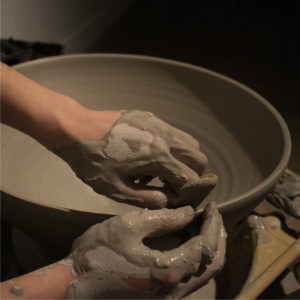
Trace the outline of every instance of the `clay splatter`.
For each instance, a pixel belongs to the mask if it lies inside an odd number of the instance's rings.
[[[23,295],[23,289],[21,287],[17,286],[12,286],[14,287],[11,287],[10,291],[13,295],[18,296],[18,297]]]

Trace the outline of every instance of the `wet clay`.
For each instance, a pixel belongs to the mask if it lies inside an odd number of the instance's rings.
[[[134,110],[124,112],[111,129],[100,141],[80,141],[69,147],[51,150],[69,164],[78,177],[93,188],[98,193],[103,194],[115,200],[149,208],[176,207],[189,204],[196,208],[213,188],[217,181],[217,176],[212,174],[202,175],[207,163],[207,158],[200,150],[199,143],[192,137],[184,132],[173,127],[148,112]],[[158,177],[163,184],[162,188],[146,185],[153,177]]]
[[[271,223],[269,220],[268,222],[263,219],[265,218],[252,214],[247,218],[247,222],[249,226],[253,231],[253,233],[255,236],[257,240],[257,242],[265,243],[269,242],[270,238],[270,236],[268,231],[275,228],[280,227],[281,224],[279,219],[278,218],[274,218]]]
[[[17,286],[13,286],[10,290],[10,292],[14,295],[19,297],[23,295],[23,289],[21,287]]]
[[[286,171],[281,177],[279,181],[275,186],[269,193],[266,198],[269,201],[277,207],[283,210],[289,214],[297,218],[300,218],[300,176],[295,173],[290,171]]]
[[[52,269],[54,265],[60,264],[65,266],[69,269],[71,270],[73,275],[77,275],[74,270],[73,265],[73,260],[69,258],[65,258],[53,264],[48,265],[39,269],[35,270],[29,273],[32,275],[42,275],[46,273]]]
[[[75,272],[85,278],[83,280],[71,282],[66,295],[67,298],[95,298],[99,297],[110,298],[118,297],[125,298],[150,298],[171,295],[171,290],[176,291],[176,295],[185,295],[196,287],[207,282],[223,265],[225,252],[226,236],[221,217],[215,204],[209,204],[204,213],[204,220],[199,235],[192,238],[177,248],[163,252],[146,247],[143,243],[143,239],[148,236],[159,235],[180,229],[192,221],[194,217],[194,210],[190,207],[184,207],[176,209],[144,210],[140,213],[135,211],[119,216],[114,217],[99,224],[93,226],[74,242],[71,258]],[[191,276],[199,271],[201,265],[203,270],[210,270],[201,277],[193,278],[189,281],[181,284],[179,290],[175,288],[183,277]],[[143,290],[135,281],[142,280],[151,283],[153,279],[157,280],[162,284]],[[213,268],[204,268],[209,264]]]

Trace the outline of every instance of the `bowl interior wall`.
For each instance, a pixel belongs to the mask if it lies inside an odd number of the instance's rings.
[[[209,163],[206,172],[215,172],[219,177],[219,183],[203,204],[212,199],[222,203],[249,191],[270,175],[280,160],[283,152],[283,137],[277,120],[267,108],[252,94],[232,83],[210,73],[179,65],[168,64],[156,61],[129,58],[105,57],[84,57],[75,59],[69,58],[38,63],[17,68],[20,72],[50,88],[73,97],[87,108],[105,110],[136,109],[150,111],[167,122],[189,133],[199,140],[201,147],[208,157]],[[31,138],[2,124],[2,187],[5,191],[23,199],[42,204],[51,205],[83,211],[92,212],[118,214],[133,209],[129,205],[115,203],[105,197],[95,193],[78,179],[74,175],[66,164]]]

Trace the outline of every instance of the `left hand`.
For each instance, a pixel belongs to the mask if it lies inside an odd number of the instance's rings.
[[[146,247],[143,243],[143,239],[148,236],[161,235],[182,228],[193,220],[195,211],[190,207],[184,207],[176,209],[145,210],[141,212],[132,212],[112,218],[92,227],[74,242],[73,249],[70,256],[73,261],[74,270],[78,273],[81,279],[70,284],[65,297],[70,298],[165,298],[176,299],[184,296],[204,285],[222,268],[224,261],[226,241],[226,235],[221,216],[218,212],[216,204],[212,203],[207,206],[204,213],[204,219],[200,233],[177,248],[163,252]]]
[[[103,128],[103,123],[99,117],[99,125],[96,120],[94,126],[89,126],[82,132],[89,133],[84,140],[79,140],[67,147],[52,150],[59,156],[68,163],[79,178],[89,185],[98,193],[103,194],[117,201],[124,202],[138,206],[151,208],[174,207],[186,205],[198,206],[215,185],[217,181],[217,176],[213,174],[203,174],[207,161],[205,154],[201,151],[199,143],[190,135],[170,125],[156,117],[151,113],[135,110],[124,112],[118,120],[109,128],[105,135],[97,139],[90,133],[95,132],[97,136],[97,128]],[[164,186],[147,186],[148,181],[156,177],[160,178]]]

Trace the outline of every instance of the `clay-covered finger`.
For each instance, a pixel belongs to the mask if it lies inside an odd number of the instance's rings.
[[[216,276],[222,269],[224,265],[225,260],[226,244],[226,239],[227,235],[225,229],[222,224],[219,229],[218,238],[218,246],[214,256],[213,261],[210,265],[207,266],[205,271],[197,276],[193,276],[186,282],[180,282],[172,292],[165,299],[180,299],[189,294],[197,290],[209,282],[209,280]]]
[[[97,193],[102,194],[104,190],[110,197],[116,201],[130,204],[145,208],[150,208],[152,209],[166,207],[167,203],[167,197],[164,192],[152,187],[147,187],[140,185],[136,185],[126,181],[117,176],[108,181],[104,182],[97,179],[93,180],[89,180],[88,183]]]
[[[204,210],[203,215],[203,222],[201,227],[199,236],[200,236],[204,237],[208,246],[207,251],[208,249],[208,253],[204,252],[204,258],[208,260],[212,260],[212,254],[217,250],[219,238],[220,238],[220,231],[222,227],[223,229],[223,222],[222,217],[218,211],[218,207],[216,202],[212,201],[212,202],[208,203]]]
[[[152,160],[140,162],[135,164],[127,168],[126,175],[128,179],[134,177],[142,178],[143,177],[158,177],[162,182],[167,183],[175,187],[180,187],[197,181],[199,177],[197,173],[182,162],[178,160],[167,150],[160,154]],[[156,147],[160,147],[157,142]]]
[[[142,221],[141,228],[144,234],[144,237],[164,235],[164,234],[176,231],[184,227],[192,221],[194,217],[194,210],[189,206],[179,208],[175,209],[164,209],[149,211],[151,210],[144,210],[140,217]]]
[[[130,182],[124,181],[125,182],[120,182],[116,188],[118,192],[112,195],[117,201],[121,201],[126,203],[135,205],[141,207],[153,209],[161,208],[166,207],[167,203],[167,196],[158,188],[144,186],[135,184]]]
[[[129,185],[131,189],[135,190],[144,189],[154,189],[164,194],[167,201],[167,207],[176,207],[188,205],[195,207],[197,207],[216,185],[217,181],[217,176],[213,174],[208,174],[200,176],[186,165],[174,158],[170,158],[170,161],[164,161],[154,164],[152,163],[146,164],[131,168],[127,175],[128,179],[127,185]],[[141,184],[141,180],[135,184],[131,178],[142,178],[151,179],[154,177],[158,177],[162,183],[162,187],[152,187]]]
[[[155,262],[158,267],[155,271],[154,275],[158,279],[165,276],[166,268],[176,269],[177,276],[182,278],[185,276],[190,275],[196,272],[201,264],[210,264],[213,260],[219,244],[220,238],[224,240],[222,230],[224,230],[222,218],[218,211],[217,207],[215,203],[211,203],[206,207],[205,212],[204,219],[200,235],[194,237],[183,244],[177,249],[166,251],[162,257]]]
[[[198,141],[193,137],[189,134],[177,128],[172,127],[173,141],[179,143],[185,143],[190,145],[196,148],[196,149],[200,149],[200,145]]]
[[[218,237],[218,245],[214,260],[213,264],[214,262],[215,271],[219,271],[223,268],[225,261],[226,247],[226,243],[227,235],[226,230],[223,224],[220,227]]]
[[[206,155],[202,152],[196,148],[192,147],[188,147],[188,145],[180,144],[176,144],[178,145],[172,146],[170,150],[172,155],[178,160],[185,164],[197,173],[199,176],[202,175],[208,162]]]
[[[171,185],[166,184],[164,191],[166,193],[168,200],[168,207],[176,207],[184,205],[190,205],[196,208],[212,190],[215,186],[217,182],[218,178],[215,174],[208,174],[198,177],[196,181],[190,184],[188,183],[180,187],[175,187]]]
[[[202,259],[203,254],[207,256],[209,254],[213,258],[213,251],[210,247],[210,244],[206,241],[205,237],[198,236],[193,238],[186,243],[177,248],[163,252],[149,248],[142,243],[134,247],[135,255],[135,261],[140,264],[145,264],[149,266],[151,270],[151,275],[156,279],[169,284],[179,282],[185,277],[196,273],[202,262],[206,264],[207,260],[203,262]]]
[[[213,236],[217,236],[221,226],[223,226],[223,223],[222,218],[218,210],[218,207],[216,202],[214,201],[210,201],[212,202],[208,203],[204,210],[203,215],[204,213],[203,219],[203,223],[201,227],[200,234],[208,237],[209,238]]]
[[[156,279],[165,282],[171,283],[180,282],[184,278],[191,275],[197,273],[202,262],[202,258],[203,252],[211,252],[208,245],[203,237],[199,238],[194,238],[189,241],[189,245],[183,245],[177,248],[157,254],[155,259],[153,268],[151,270],[151,275]]]
[[[142,242],[145,237],[156,235],[161,235],[181,229],[193,220],[194,216],[194,210],[189,206],[176,209],[144,210],[141,212],[134,211],[114,218],[104,224],[109,226],[114,230],[122,231],[123,234],[120,233],[120,239],[113,238],[115,239],[114,247],[117,251],[121,251],[128,260],[141,266],[147,266],[152,270],[163,267],[165,271],[156,278],[164,282],[179,281],[182,277],[180,272],[176,271],[173,272],[173,262],[170,266],[170,262],[171,262],[181,255],[182,250],[178,248],[168,251],[162,252],[148,247]],[[181,269],[187,263],[181,259],[179,265],[175,263],[177,268]]]
[[[203,213],[204,214],[203,219],[203,223],[202,223],[199,235],[194,238],[197,243],[196,239],[205,240],[206,246],[203,248],[202,259],[206,263],[210,263],[213,258],[215,254],[213,254],[217,251],[219,240],[224,236],[219,233],[224,229],[222,217],[219,212],[216,202],[212,201],[212,202],[208,203]],[[190,247],[189,243],[192,241],[192,248],[193,246],[193,240],[191,240],[186,243],[186,247]]]
[[[125,214],[120,217],[122,221],[120,226],[126,230],[127,226],[129,230],[130,233],[132,229],[137,229],[135,233],[136,243],[141,243],[144,238],[154,236],[159,236],[176,231],[184,227],[191,222],[194,218],[194,210],[189,206],[176,209],[167,209],[165,208],[157,210],[149,210],[145,209],[142,211],[134,211],[130,213]],[[152,249],[147,248],[147,252]]]
[[[165,170],[165,173],[161,173],[159,176],[161,180],[175,187],[179,187],[179,188],[186,185],[191,185],[197,182],[199,178],[199,176],[197,172],[192,168],[184,162],[179,160],[174,156],[170,153],[166,160],[160,162],[160,167]],[[182,180],[178,181],[179,177]]]

